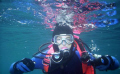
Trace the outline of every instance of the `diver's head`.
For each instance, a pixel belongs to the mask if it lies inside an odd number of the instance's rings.
[[[73,32],[71,28],[67,25],[56,24],[56,26],[53,32],[53,36],[52,34],[53,40],[53,44],[54,42],[53,47],[55,52],[65,49],[69,49],[70,50],[73,46],[74,39],[73,36]]]
[[[72,50],[74,45],[73,44],[74,41],[73,32],[72,30],[68,25],[56,24],[56,26],[53,32],[52,38],[54,39],[52,39],[54,51],[57,53],[58,52],[61,54],[57,55],[53,55],[52,58],[53,61],[59,63],[64,62],[69,58],[70,58],[71,55],[72,57]]]

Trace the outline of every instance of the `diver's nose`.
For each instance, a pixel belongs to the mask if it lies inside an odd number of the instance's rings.
[[[66,41],[64,39],[62,42],[62,45],[66,45]]]

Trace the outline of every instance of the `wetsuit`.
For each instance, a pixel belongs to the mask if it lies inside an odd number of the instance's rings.
[[[47,74],[83,74],[82,67],[82,63],[80,57],[81,59],[81,57],[78,51],[76,50],[74,55],[73,55],[69,61],[66,62],[68,63],[66,63],[61,66],[60,66],[50,73]],[[35,57],[31,58],[33,59],[27,59],[28,63],[26,62],[26,58],[20,61],[13,63],[10,68],[10,73],[13,74],[22,74],[22,73],[31,71],[35,69],[43,69],[41,70],[45,69],[42,67],[44,67],[42,61],[43,63],[43,59],[41,58],[42,59]],[[108,61],[107,65],[103,65],[103,64],[95,66],[95,68],[96,68],[100,70],[113,70],[118,68],[119,67],[119,63],[117,59],[116,58],[112,56],[110,57],[106,56],[106,57],[108,60]],[[36,55],[40,57],[45,57],[45,55],[41,54]],[[51,66],[50,65],[49,70],[53,68],[51,67],[55,67],[58,65],[53,65],[55,66]],[[31,70],[27,70],[27,68],[31,68]],[[23,64],[25,65],[27,66],[23,66]],[[32,64],[32,66],[28,66],[30,65]],[[20,66],[21,61],[22,63]],[[22,68],[24,69],[21,69]]]

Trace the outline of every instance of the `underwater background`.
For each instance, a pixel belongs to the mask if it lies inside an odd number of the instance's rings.
[[[49,28],[46,28],[46,25],[40,23],[44,21],[42,17],[37,14],[34,12],[40,10],[41,7],[32,0],[0,0],[0,74],[10,74],[9,71],[10,65],[14,62],[18,61],[24,58],[32,58],[32,55],[38,51],[39,46],[47,42],[50,42],[52,37],[52,30],[51,32]],[[79,36],[93,51],[93,53],[95,53],[103,55],[111,55],[116,57],[119,61],[120,62],[120,21],[120,4],[119,6],[120,1],[118,0],[99,0],[101,1],[105,1],[109,3],[111,2],[115,2],[116,4],[116,9],[117,13],[113,16],[109,17],[110,18],[115,18],[119,21],[116,24],[104,27],[99,27],[91,31],[87,32],[82,32]],[[96,74],[120,74],[120,67],[119,69],[112,71],[100,71],[96,70]],[[38,69],[31,72],[25,74],[43,74],[41,70]],[[40,14],[45,15],[44,11]],[[90,1],[94,1],[96,0],[92,0]]]

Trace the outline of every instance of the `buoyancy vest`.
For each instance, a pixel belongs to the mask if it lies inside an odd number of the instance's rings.
[[[87,64],[88,63],[82,63],[82,68],[83,72],[82,70],[83,74],[95,74],[94,69],[94,67],[90,65],[89,67]],[[48,72],[50,60],[45,58],[44,59],[45,64],[44,62],[43,66],[44,70],[46,72]],[[82,56],[82,52],[83,52],[80,47],[78,43],[77,43],[78,42],[74,40],[75,44],[76,42],[77,47],[77,51],[79,52],[80,56]],[[52,46],[47,53],[49,54],[50,53],[54,53],[54,51],[53,46]],[[51,56],[53,55],[46,55],[46,57]]]
[[[82,63],[82,66],[83,74],[95,74],[94,69],[94,67],[92,65],[88,66],[87,63]],[[76,43],[78,52],[79,52],[80,56],[82,56],[82,52],[77,42],[75,40],[74,42]]]

